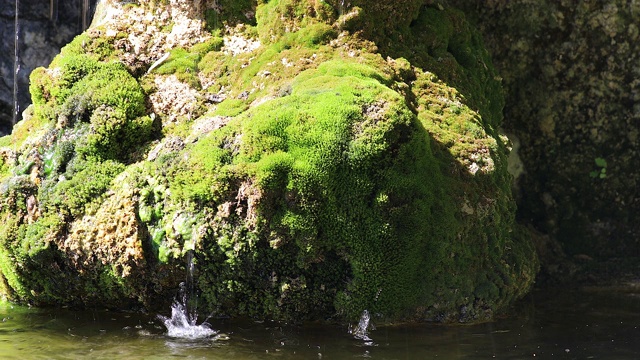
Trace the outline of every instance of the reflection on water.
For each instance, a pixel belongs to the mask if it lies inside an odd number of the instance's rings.
[[[375,330],[369,329],[366,339],[356,337],[348,332],[348,327],[313,324],[298,326],[270,322],[232,321],[224,320],[210,321],[212,328],[225,335],[192,340],[169,337],[160,319],[152,315],[128,314],[99,311],[76,312],[65,310],[42,310],[0,304],[0,359],[169,359],[343,359],[348,358],[395,359],[591,359],[634,359],[640,356],[640,344],[636,339],[640,338],[640,297],[635,294],[607,292],[575,292],[568,294],[552,294],[546,293],[537,292],[513,309],[516,315],[490,323],[471,326],[416,325],[394,326],[380,326]]]

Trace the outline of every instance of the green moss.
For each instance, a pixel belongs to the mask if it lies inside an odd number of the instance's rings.
[[[252,314],[285,311],[287,299],[299,306],[311,293],[325,306],[331,306],[346,317],[357,317],[364,308],[393,318],[408,316],[406,310],[437,302],[450,309],[469,306],[469,296],[477,296],[477,307],[464,316],[482,318],[488,309],[496,309],[526,291],[536,270],[534,265],[514,271],[512,263],[527,264],[533,251],[523,250],[510,261],[503,248],[521,247],[512,240],[508,230],[486,235],[473,234],[478,225],[461,220],[456,205],[462,180],[452,181],[449,174],[451,163],[443,161],[441,148],[432,144],[431,136],[466,138],[472,143],[492,142],[477,114],[460,102],[439,100],[451,97],[451,89],[426,73],[412,71],[405,60],[398,60],[395,70],[386,68],[382,59],[372,57],[363,62],[342,59],[323,63],[316,69],[303,72],[292,81],[290,94],[239,113],[225,130],[211,135],[188,151],[191,162],[183,167],[193,170],[173,186],[193,201],[220,203],[230,194],[218,186],[230,186],[231,193],[238,182],[255,186],[260,197],[253,226],[232,215],[233,228],[218,228],[220,253],[209,247],[210,257],[223,259],[235,273],[216,266],[207,268],[204,272],[216,272],[223,288],[202,279],[203,294],[209,303],[217,304],[244,294],[257,303],[237,311]],[[495,229],[508,229],[513,226],[513,208],[507,181],[502,167],[497,177],[486,179],[488,183],[500,182],[503,192],[494,210]],[[418,105],[425,114],[417,118],[400,95],[391,89],[397,86],[398,77],[418,76],[417,94],[426,88]],[[310,282],[331,282],[322,276],[333,272],[329,269],[342,268],[342,279],[348,283],[348,289],[331,293],[307,291]],[[267,258],[274,266],[273,274],[289,279],[272,287],[240,269],[254,269],[254,264],[264,264]],[[333,252],[340,253],[345,263],[320,264],[330,267],[318,273],[306,272],[318,261]],[[456,158],[461,159],[479,149],[452,147]],[[439,312],[425,306],[419,317],[439,319]],[[425,109],[438,103],[443,101],[441,114],[436,116]],[[270,239],[267,249],[259,246],[261,234]],[[478,253],[478,246],[485,242],[487,250]],[[503,274],[497,277],[491,274],[497,269]],[[207,159],[213,160],[205,167],[201,165]]]
[[[111,42],[110,38],[99,36],[104,29],[100,27],[96,28],[93,28],[91,32],[86,32],[79,35],[74,38],[73,41],[63,47],[59,56],[52,62],[51,66],[58,66],[58,61],[62,61],[65,57],[81,54],[89,56],[97,61],[104,61],[115,60],[117,53],[115,48]]]
[[[21,241],[22,251],[30,257],[35,257],[38,252],[43,251],[47,251],[49,246],[51,246],[50,241],[64,228],[64,218],[59,214],[47,214],[39,218],[35,222],[25,229],[23,241]]]
[[[187,157],[182,159],[176,164],[172,166],[170,174],[170,187],[172,197],[178,200],[188,200],[200,203],[209,203],[220,199],[220,194],[225,192],[229,178],[229,165],[232,159],[230,149],[225,149],[224,140],[217,132],[201,140],[188,149]]]
[[[11,137],[10,135],[7,135],[0,137],[0,148],[5,147],[7,147],[11,145]]]
[[[326,43],[338,35],[330,24],[333,17],[328,5],[316,2],[315,6],[310,6],[309,1],[299,0],[284,0],[282,1],[268,1],[257,7],[256,16],[258,23],[257,30],[261,41],[266,44],[280,42],[286,48],[301,46],[313,47]]]
[[[201,57],[210,52],[215,51],[220,51],[224,43],[219,30],[212,32],[213,37],[205,42],[196,44],[191,47],[190,52],[197,55]]]
[[[76,152],[102,159],[126,159],[130,150],[144,144],[153,134],[153,120],[145,116],[145,95],[140,85],[128,72],[121,62],[99,62],[89,55],[75,54],[67,48],[68,54],[55,61],[60,70],[58,75],[54,76],[42,70],[33,71],[31,89],[34,96],[34,116],[32,122],[46,123],[64,117],[66,126],[82,126],[82,123],[91,123],[90,134],[84,143],[76,145]],[[17,143],[21,136],[17,132],[15,136]]]
[[[240,114],[248,109],[248,105],[246,101],[239,99],[227,99],[218,105],[213,113],[213,115],[234,117]]]
[[[0,213],[2,221],[0,227],[2,231],[0,238],[0,272],[6,281],[7,291],[4,295],[13,301],[32,301],[36,304],[40,304],[61,299],[66,287],[60,287],[60,269],[56,265],[50,266],[52,261],[56,256],[56,250],[51,240],[61,231],[64,223],[62,218],[58,213],[39,217],[33,224],[23,223],[21,214],[25,210],[2,207]],[[28,196],[33,190],[23,186],[17,181],[11,186],[15,192],[10,196],[19,198]]]
[[[215,31],[212,38],[205,42],[194,45],[189,50],[182,48],[176,48],[172,50],[169,58],[154,70],[155,73],[165,75],[175,75],[180,81],[188,84],[195,89],[200,89],[201,86],[197,75],[199,71],[199,64],[204,56],[211,52],[218,52],[223,45],[223,40],[220,36],[220,31]]]
[[[206,15],[213,36],[209,42],[175,50],[154,73],[173,76],[199,90],[201,77],[207,78],[207,92],[227,97],[211,106],[208,115],[227,116],[223,125],[174,150],[168,145],[154,161],[143,160],[155,135],[191,137],[191,121],[163,127],[146,114],[145,91],[121,63],[110,61],[109,42],[82,36],[65,48],[49,70],[39,69],[32,74],[34,116],[13,132],[11,143],[34,144],[19,154],[18,165],[0,188],[0,269],[6,281],[5,290],[17,299],[47,303],[112,303],[145,302],[169,294],[182,278],[182,256],[193,250],[199,273],[197,280],[203,306],[220,314],[290,319],[323,318],[357,319],[364,309],[391,320],[482,321],[528,290],[536,267],[532,246],[514,223],[514,211],[502,142],[495,133],[500,121],[501,92],[480,41],[457,12],[408,0],[392,3],[322,1],[274,0],[259,2],[256,26],[237,26],[257,4],[251,1],[219,1]],[[57,249],[73,221],[89,216],[101,216],[121,195],[136,232],[135,259],[123,257],[114,263],[104,243],[94,250]],[[259,36],[262,46],[251,52],[233,55],[221,51],[221,30]],[[33,129],[47,134],[35,143],[24,141]],[[26,207],[35,195],[40,215]],[[151,92],[153,72],[141,80]],[[59,290],[60,283],[71,283],[69,295]],[[126,246],[116,241],[117,252]],[[132,267],[127,276],[121,267]]]
[[[55,88],[58,92],[54,96],[58,104],[69,113],[80,117],[84,115],[83,107],[87,106],[89,110],[94,110],[100,106],[107,106],[116,109],[129,119],[145,114],[144,95],[136,80],[130,75],[122,63],[117,62],[105,63],[95,62],[81,55],[77,57],[68,57],[68,67],[63,66],[62,70],[64,75]]]
[[[311,48],[317,48],[318,46],[326,44],[337,36],[336,30],[330,25],[322,22],[317,22],[304,27],[298,31],[293,33],[288,33],[280,39],[279,46],[286,48],[290,48],[300,46]]]
[[[418,268],[421,260],[409,256],[413,243],[424,238],[423,227],[418,227],[413,238],[405,232],[401,240],[393,234],[396,224],[389,224],[385,209],[371,205],[370,200],[380,192],[391,192],[402,183],[401,190],[407,192],[398,202],[433,199],[432,193],[441,186],[437,169],[427,146],[422,146],[424,154],[415,157],[424,159],[419,166],[434,182],[425,182],[420,172],[413,181],[391,177],[393,159],[388,157],[390,147],[406,143],[401,134],[410,132],[414,118],[400,97],[377,80],[386,78],[379,71],[361,64],[335,61],[323,64],[316,70],[301,74],[294,83],[291,95],[265,103],[240,115],[242,142],[239,154],[232,166],[237,177],[244,171],[255,177],[258,185],[270,200],[261,211],[271,232],[283,233],[290,243],[286,252],[273,250],[273,261],[277,263],[293,255],[293,272],[299,271],[305,278],[329,282],[305,271],[328,249],[345,253],[351,268],[350,289],[333,305],[350,317],[360,313],[363,307],[385,311],[388,315],[395,314],[417,299],[408,292],[400,296],[385,295],[374,304],[379,288],[397,286],[415,289],[416,284],[406,282],[396,264],[404,263],[403,256],[410,259],[409,269]],[[386,120],[363,133],[358,132],[359,125],[367,120],[363,117],[362,108],[377,101],[385,101],[390,104]],[[415,227],[423,214],[413,214],[414,208],[398,212],[396,221],[406,222],[409,215],[415,216]],[[224,141],[220,141],[217,147],[205,142],[209,152],[224,153]],[[225,167],[218,159],[203,173],[218,172]],[[242,253],[226,253],[229,261],[245,263]],[[412,172],[416,158],[412,157],[400,172]],[[325,307],[334,295],[321,294]],[[294,294],[306,300],[308,295],[299,289]],[[384,260],[381,254],[396,253]],[[215,186],[212,180],[207,186],[209,191]],[[393,188],[382,190],[378,186],[389,187],[393,183]],[[397,244],[392,249],[388,247],[389,242]],[[278,298],[277,293],[264,298]],[[425,142],[426,136],[414,141]],[[247,239],[232,241],[247,243]]]
[[[67,163],[71,160],[74,155],[75,145],[70,141],[61,141],[59,144],[48,152],[42,155],[44,176],[48,178],[58,175],[65,172]]]
[[[9,176],[11,176],[10,166],[3,160],[0,160],[0,182],[2,182],[6,180]]]
[[[51,129],[54,126],[46,118],[35,115],[31,116],[25,116],[25,118],[14,126],[10,137],[11,147],[16,150],[21,149],[27,138],[40,136]]]
[[[50,187],[43,187],[38,197],[42,206],[47,212],[56,213],[58,212],[67,213],[74,217],[78,217],[86,213],[94,212],[96,207],[103,200],[102,196],[109,187],[113,178],[124,170],[124,165],[113,161],[97,162],[93,160],[78,160],[72,164],[65,174],[67,180],[52,183]]]
[[[237,66],[238,61],[235,57],[229,56],[221,52],[208,52],[202,59],[198,66],[201,71],[201,74],[211,79],[215,79],[215,84],[208,89],[214,93],[219,91],[223,86],[227,87],[230,83],[228,78],[233,74],[236,67],[239,68],[239,63]]]
[[[498,136],[496,132],[502,121],[502,109],[504,105],[504,99],[498,75],[493,67],[490,56],[484,47],[481,35],[471,29],[470,25],[464,20],[464,14],[456,9],[449,8],[443,9],[433,6],[427,6],[415,13],[419,15],[403,37],[403,41],[388,40],[382,41],[378,44],[383,54],[390,54],[393,58],[404,57],[414,65],[433,73],[442,81],[462,95],[459,100],[480,114],[484,130],[494,137]]]
[[[200,84],[197,75],[197,65],[200,59],[198,54],[191,53],[182,48],[177,48],[172,50],[169,59],[153,71],[159,74],[174,74],[181,81],[186,83],[195,88],[200,88]]]
[[[232,26],[238,23],[249,24],[255,24],[255,18],[246,15],[253,13],[257,4],[257,0],[221,0],[216,3],[217,7],[214,9],[205,9],[205,18],[206,26],[209,31],[214,31],[223,28],[225,25]]]
[[[180,122],[172,123],[163,126],[162,131],[164,137],[173,136],[177,136],[183,138],[185,138],[190,135],[192,122],[188,121],[184,121]]]
[[[22,285],[22,280],[16,266],[16,259],[11,252],[7,250],[14,246],[19,227],[19,217],[3,208],[0,229],[0,257],[0,270],[11,292],[3,295],[8,295],[10,300],[29,295]]]

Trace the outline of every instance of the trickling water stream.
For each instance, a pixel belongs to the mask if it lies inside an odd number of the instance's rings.
[[[15,8],[14,31],[15,35],[14,40],[14,55],[13,84],[13,111],[12,124],[15,125],[19,117],[20,108],[19,107],[19,87],[20,57],[20,47],[19,43],[20,39],[19,8],[20,0],[15,0]]]

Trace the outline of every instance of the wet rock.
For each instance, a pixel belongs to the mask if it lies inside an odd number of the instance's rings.
[[[35,67],[48,65],[55,55],[59,53],[61,47],[69,42],[78,34],[83,31],[83,18],[90,23],[97,0],[89,0],[89,9],[83,9],[83,4],[81,0],[47,2],[28,0],[20,0],[19,5],[19,53],[18,90],[19,114],[31,103],[28,89],[29,83],[29,75]],[[13,119],[14,58],[15,20],[15,1],[1,0],[0,7],[0,35],[3,40],[0,46],[0,135],[10,133]]]

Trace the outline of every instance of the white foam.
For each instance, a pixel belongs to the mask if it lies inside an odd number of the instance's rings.
[[[215,335],[219,332],[213,329],[212,329],[208,323],[196,324],[197,318],[189,315],[185,305],[175,301],[171,309],[172,313],[170,318],[160,315],[158,317],[164,324],[167,329],[167,335],[170,337],[188,339],[201,339],[210,337]]]

